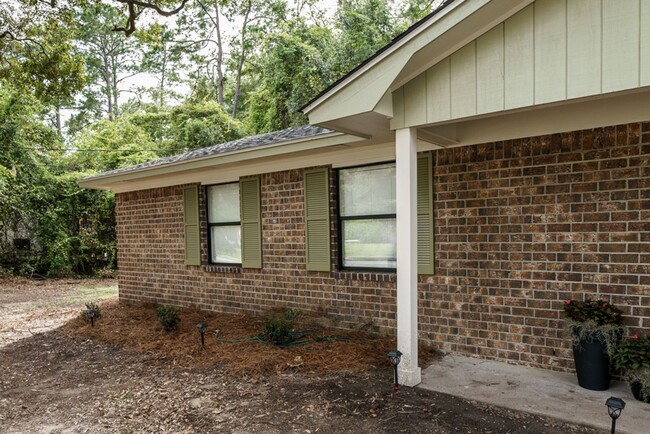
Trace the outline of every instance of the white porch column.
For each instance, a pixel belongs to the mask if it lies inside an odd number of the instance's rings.
[[[396,240],[397,256],[397,347],[403,354],[398,370],[399,383],[408,386],[415,386],[421,382],[421,371],[418,365],[418,314],[417,275],[417,177],[416,128],[404,128],[396,131]]]

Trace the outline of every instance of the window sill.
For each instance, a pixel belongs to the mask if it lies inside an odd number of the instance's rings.
[[[340,280],[368,281],[389,282],[396,282],[396,273],[383,271],[378,272],[372,271],[335,271],[331,273],[333,278]]]
[[[203,266],[203,271],[210,273],[235,274],[242,274],[242,267],[239,265],[223,265],[211,264]]]

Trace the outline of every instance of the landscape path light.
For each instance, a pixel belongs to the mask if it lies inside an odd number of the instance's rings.
[[[90,320],[91,324],[91,327],[94,327],[95,311],[96,310],[91,309],[87,309],[86,312],[86,317]]]
[[[388,355],[390,362],[394,368],[394,389],[396,392],[399,388],[398,377],[398,366],[401,360],[401,356],[404,355],[398,350],[394,350],[396,351],[389,351]]]
[[[612,419],[611,434],[615,434],[616,421],[621,415],[622,411],[625,407],[625,403],[622,399],[615,397],[611,397],[605,402],[608,409],[609,414]]]
[[[203,323],[198,323],[197,326],[196,326],[200,334],[201,339],[201,343],[202,347],[204,347],[205,341],[204,339],[206,330],[207,330],[207,324]]]

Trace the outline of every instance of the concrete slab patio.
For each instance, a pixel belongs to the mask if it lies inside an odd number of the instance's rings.
[[[608,433],[612,423],[604,403],[611,396],[621,397],[627,404],[617,423],[617,433],[636,434],[650,434],[650,405],[635,400],[631,393],[627,384],[623,382],[613,382],[609,390],[603,391],[591,391],[578,386],[575,375],[551,371],[453,355],[448,355],[422,371],[422,383],[418,386],[425,389],[508,408],[551,417],[601,429]]]

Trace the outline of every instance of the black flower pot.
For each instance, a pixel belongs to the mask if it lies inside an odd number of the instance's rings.
[[[608,390],[610,383],[610,362],[605,343],[598,339],[582,340],[578,346],[574,346],[573,351],[578,383],[582,387],[591,390]]]
[[[642,387],[642,386],[641,382],[637,381],[630,383],[630,388],[633,395],[636,400],[646,403],[650,403],[650,396],[647,396],[646,399],[642,399],[641,393]]]

